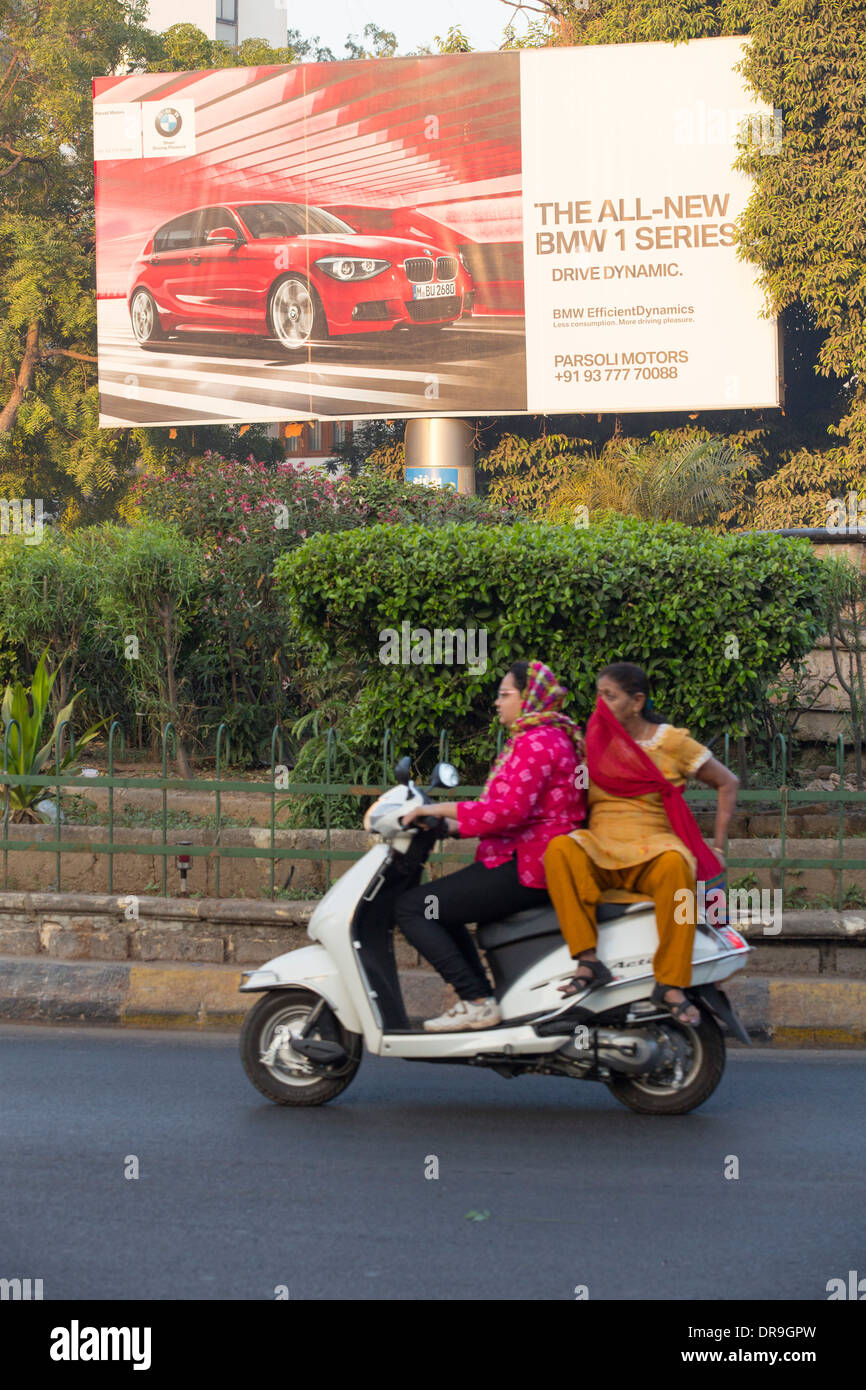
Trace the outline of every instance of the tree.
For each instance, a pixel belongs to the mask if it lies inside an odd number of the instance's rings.
[[[471,43],[459,25],[452,25],[444,38],[439,35],[434,36],[437,49],[440,53],[467,53],[473,51]]]
[[[405,459],[401,428],[395,421],[377,421],[358,423],[345,441],[334,446],[333,453],[338,462],[333,466],[332,471],[340,466],[353,478],[366,469],[396,480],[403,480]]]
[[[287,42],[294,55],[293,61],[314,61],[318,62],[335,61],[335,56],[330,48],[321,45],[319,37],[304,39],[297,29],[289,29],[287,35]]]
[[[754,459],[720,438],[672,440],[659,433],[651,441],[611,440],[598,455],[591,455],[555,495],[551,509],[553,517],[573,515],[580,505],[590,514],[611,510],[649,520],[716,525],[737,501],[737,485],[754,465]]]
[[[0,0],[0,153],[0,380],[0,483],[5,494],[47,498],[89,497],[111,509],[131,459],[128,439],[99,435],[96,426],[94,253],[91,82],[92,74],[139,69],[153,49],[153,38],[144,28],[144,0],[44,0],[37,8],[23,0]]]
[[[93,196],[92,81],[93,75],[291,62],[304,44],[272,49],[260,39],[245,40],[235,52],[188,24],[178,24],[160,36],[145,29],[146,0],[15,0],[0,0],[0,423],[0,492],[4,497],[40,498],[61,512],[65,525],[113,516],[126,492],[139,455],[181,454],[197,443],[234,453],[241,431],[176,432],[174,450],[164,430],[99,430],[96,367],[95,237]],[[258,426],[253,436],[260,451],[265,447]]]
[[[506,434],[480,463],[480,468],[492,475],[488,490],[491,500],[520,507],[540,517],[565,521],[577,518],[581,507],[589,514],[610,511],[645,519],[720,526],[741,501],[746,481],[757,466],[757,459],[741,444],[714,436],[705,431],[694,430],[677,432],[655,431],[649,440],[616,435],[595,451],[590,440],[554,434],[530,441]]]
[[[559,433],[543,434],[532,440],[513,433],[503,435],[491,449],[478,460],[479,471],[491,475],[486,489],[491,499],[500,504],[515,505],[534,515],[545,515],[562,489],[568,486],[580,476],[582,457],[592,441]]]
[[[398,42],[395,33],[384,29],[372,22],[368,22],[364,27],[363,35],[360,39],[354,35],[350,35],[345,44],[348,59],[386,58],[395,56]]]
[[[859,526],[862,503],[859,499],[866,495],[866,460],[860,461],[846,451],[834,450],[818,453],[804,449],[793,454],[769,477],[758,482],[755,491],[755,500],[750,510],[750,525],[771,529],[806,527],[825,527],[829,524]],[[843,522],[837,518],[840,507],[847,519]]]
[[[863,0],[815,0],[807,6],[794,0],[729,0],[730,23],[749,26],[751,38],[742,73],[760,97],[784,113],[784,134],[774,158],[761,158],[757,148],[744,149],[739,164],[755,181],[755,191],[744,213],[740,243],[742,254],[760,265],[770,301],[776,312],[798,301],[807,305],[823,335],[815,371],[844,383],[845,407],[842,417],[831,426],[831,433],[846,441],[836,453],[866,467],[866,241],[862,232],[866,221],[866,81],[865,6]],[[794,64],[779,61],[785,52],[797,54]]]
[[[147,64],[150,71],[188,71],[206,69],[293,63],[306,55],[319,40],[304,42],[295,30],[288,33],[286,46],[273,48],[263,39],[253,37],[245,39],[234,49],[217,39],[211,40],[194,24],[183,22],[172,26],[157,36],[159,57]]]
[[[835,489],[841,479],[858,488],[866,466],[866,243],[862,231],[866,218],[866,46],[863,42],[865,0],[529,0],[528,4],[502,0],[511,13],[507,47],[688,40],[719,35],[749,35],[750,41],[742,72],[754,92],[783,115],[783,139],[771,158],[759,145],[743,148],[738,164],[754,181],[754,191],[739,225],[739,252],[759,267],[771,310],[781,316],[786,337],[787,414],[770,418],[757,451],[762,463],[755,508],[740,507],[735,518],[739,524],[759,524],[772,514],[777,525],[823,524],[828,497],[809,487],[803,472],[812,465]],[[655,429],[684,426],[684,417],[656,416]],[[728,433],[716,416],[702,415],[702,422],[715,433]],[[528,32],[518,38],[513,21],[519,12],[530,20]],[[784,513],[785,498],[792,498],[793,512]]]

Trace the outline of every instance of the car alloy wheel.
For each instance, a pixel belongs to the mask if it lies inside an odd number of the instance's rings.
[[[162,337],[155,305],[151,295],[145,290],[140,290],[134,295],[131,306],[131,320],[134,334],[137,341],[140,345],[146,345]]]
[[[313,339],[327,336],[327,329],[324,317],[314,296],[315,292],[300,278],[290,277],[281,281],[274,289],[271,300],[270,316],[273,333],[283,346],[292,349],[302,347]]]

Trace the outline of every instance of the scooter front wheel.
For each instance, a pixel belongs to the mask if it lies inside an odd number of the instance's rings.
[[[700,1023],[695,1027],[670,1020],[659,1030],[666,1034],[668,1056],[666,1066],[661,1072],[648,1076],[615,1076],[608,1082],[609,1088],[617,1099],[632,1110],[645,1114],[682,1114],[691,1112],[705,1102],[718,1086],[724,1071],[726,1056],[724,1037],[714,1018],[702,1010]]]
[[[360,1064],[362,1052],[362,1036],[344,1028],[329,1006],[315,992],[300,988],[269,991],[249,1011],[242,1026],[240,1038],[241,1059],[247,1075],[257,1089],[275,1104],[295,1106],[315,1106],[334,1099],[350,1084]],[[346,1058],[326,1065],[310,1061],[291,1046],[291,1036],[300,1034],[318,1005],[319,1011],[305,1038],[310,1042],[318,1041],[339,1044]]]

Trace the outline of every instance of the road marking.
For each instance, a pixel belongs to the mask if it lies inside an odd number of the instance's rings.
[[[438,371],[435,364],[426,372],[419,371],[321,363],[313,365],[304,364],[251,362],[254,372],[304,374],[313,386],[319,384],[312,379],[317,376],[347,377],[350,381],[359,378],[366,379],[428,382],[433,375],[439,383],[458,386],[470,384],[472,377],[452,375]],[[183,375],[176,365],[178,359],[155,353],[148,353],[145,360],[135,348],[113,353],[102,365],[102,372],[123,370],[125,365],[134,368],[137,375],[147,377],[159,376],[165,370],[170,370],[172,376]],[[192,357],[185,354],[180,360],[209,372],[214,379],[220,379],[222,374],[216,369],[224,365],[238,370],[245,364],[236,358]],[[250,385],[255,384],[256,376],[251,372],[250,376],[242,378]],[[270,387],[272,382],[269,374],[261,378],[264,386]],[[478,366],[476,362],[466,362],[466,366]]]
[[[381,391],[371,393],[357,388],[317,385],[313,391],[307,386],[282,383],[277,384],[267,381],[261,389],[277,399],[281,396],[369,402],[379,404],[416,408],[425,401],[423,395]],[[269,419],[284,420],[286,407],[272,407],[229,395],[225,396],[204,389],[197,395],[150,388],[135,384],[129,396],[130,402],[141,401],[182,406],[194,401],[197,409],[212,401],[224,410],[227,404],[243,405],[254,411],[269,410]],[[248,391],[256,389],[255,382],[249,378],[230,374],[207,378],[207,385],[241,387]],[[99,373],[100,391],[104,380],[115,385],[124,384],[122,369]],[[200,372],[180,371],[172,368],[171,378],[203,384]]]

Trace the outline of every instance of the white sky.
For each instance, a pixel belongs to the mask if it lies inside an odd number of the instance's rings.
[[[288,1],[288,27],[299,30],[303,37],[316,36],[339,57],[344,56],[344,42],[349,33],[360,37],[366,23],[371,22],[396,34],[398,41],[398,53],[406,53],[422,45],[433,46],[434,34],[445,36],[449,27],[459,24],[476,49],[497,49],[502,41],[502,33],[513,11],[499,0],[439,0],[432,6],[418,4],[416,0],[319,0],[313,5]],[[525,22],[518,20],[518,31],[525,27]]]

